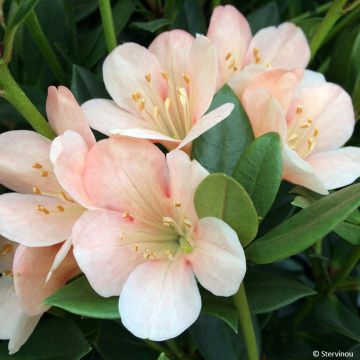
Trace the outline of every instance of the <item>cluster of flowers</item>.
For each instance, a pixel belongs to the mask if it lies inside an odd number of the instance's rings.
[[[0,183],[14,191],[0,196],[0,265],[0,339],[9,339],[10,354],[16,352],[29,337],[43,313],[49,309],[42,301],[83,271],[96,293],[104,297],[119,296],[119,309],[124,326],[138,337],[160,341],[179,335],[197,319],[201,308],[201,300],[197,282],[217,296],[230,296],[237,292],[246,271],[246,259],[236,233],[222,220],[210,217],[198,219],[194,206],[194,191],[208,173],[197,161],[190,158],[192,141],[227,117],[233,109],[233,104],[224,104],[211,112],[207,112],[217,90],[227,83],[238,96],[246,111],[256,137],[271,131],[279,133],[283,150],[283,178],[322,194],[353,182],[360,174],[360,148],[341,147],[351,136],[354,126],[354,115],[350,96],[338,86],[327,82],[321,74],[305,70],[310,58],[309,46],[301,29],[289,23],[263,29],[253,36],[245,18],[232,6],[221,6],[214,9],[207,35],[194,37],[180,29],[166,32],[158,36],[147,49],[135,43],[126,43],[116,48],[106,59],[103,66],[103,76],[106,87],[113,100],[93,99],[79,106],[69,89],[50,87],[46,107],[49,122],[58,136],[51,141],[32,131],[10,131],[0,135]],[[89,125],[110,137],[97,143]],[[160,143],[170,151],[166,156],[154,143]]]

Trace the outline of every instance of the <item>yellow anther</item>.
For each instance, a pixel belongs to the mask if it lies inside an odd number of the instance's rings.
[[[294,134],[290,136],[288,140],[289,143],[291,143],[295,141],[299,136],[298,134]]]
[[[63,206],[59,203],[56,205],[56,208],[61,212],[63,212],[65,210]]]
[[[260,56],[259,55],[259,50],[258,48],[254,48],[253,51],[253,55],[255,59],[256,64],[259,64],[261,60]]]
[[[177,208],[181,207],[181,203],[177,202],[171,202],[171,205],[176,208]]]
[[[126,240],[126,234],[125,233],[121,233],[120,239],[123,241]]]
[[[190,228],[192,225],[192,224],[191,220],[187,218],[183,218],[183,224],[188,227]]]
[[[3,256],[10,253],[14,250],[14,246],[11,244],[6,244],[4,245],[3,245],[0,251],[0,256]]]
[[[140,92],[138,91],[136,91],[132,93],[132,98],[134,101],[138,101],[142,96]]]
[[[38,204],[37,206],[36,204],[36,209],[40,212],[41,212],[46,215],[48,215],[50,213],[47,208],[46,208],[43,206]]]
[[[229,65],[228,68],[231,69],[235,66],[236,63],[234,59]]]
[[[140,111],[144,110],[145,106],[145,100],[143,99],[139,99],[138,103],[138,107]]]
[[[143,255],[144,259],[148,259],[155,260],[157,259],[157,256],[155,252],[151,251],[149,249],[145,250],[145,251]]]
[[[121,215],[122,218],[126,218],[130,217],[130,214],[127,212],[123,212]]]
[[[145,76],[146,81],[149,83],[151,82],[151,74],[150,73],[146,73]]]
[[[238,69],[239,68],[235,65],[233,65],[233,70],[236,72]]]
[[[39,163],[36,162],[32,164],[32,167],[36,169],[38,169],[42,168],[42,165]]]
[[[229,54],[228,52],[225,58],[226,62],[227,61],[232,57],[232,55],[229,51]]]
[[[165,252],[165,254],[169,260],[173,260],[174,259],[174,255],[173,254],[170,250],[167,249]]]
[[[169,217],[163,217],[163,225],[165,226],[169,226],[173,224],[174,223],[173,219],[172,219]]]
[[[296,113],[298,114],[302,113],[303,109],[303,106],[302,105],[298,105],[296,108]]]
[[[49,173],[46,171],[42,171],[41,174],[42,177],[48,177]]]
[[[186,84],[189,84],[190,82],[190,78],[185,72],[184,74],[183,72],[182,77]]]
[[[309,138],[307,142],[308,144],[309,151],[312,151],[315,145],[315,143],[312,138]]]
[[[272,68],[272,64],[271,63],[267,63],[266,66],[267,68],[271,69]],[[259,60],[260,62],[260,57]]]
[[[133,243],[132,246],[133,244],[134,251],[138,251],[139,247],[137,243]]]
[[[161,72],[161,77],[162,75],[163,79],[168,80],[168,74],[165,72]]]
[[[13,277],[13,272],[10,270],[6,270],[0,274],[4,275],[2,276]]]
[[[60,192],[60,194],[64,200],[69,202],[74,203],[75,201],[64,192],[62,192],[64,191]]]
[[[307,118],[307,123],[310,124],[312,124],[312,118],[310,117]]]
[[[177,92],[179,96],[180,101],[182,105],[185,105],[187,100],[187,94],[185,89],[183,88],[178,88]]]
[[[310,126],[310,124],[308,123],[304,123],[300,125],[300,128],[309,128]]]
[[[319,132],[318,128],[314,128],[314,131],[313,136],[316,137],[318,136]]]
[[[40,195],[41,193],[40,189],[38,187],[34,186],[33,188],[32,186],[32,192],[35,194]]]

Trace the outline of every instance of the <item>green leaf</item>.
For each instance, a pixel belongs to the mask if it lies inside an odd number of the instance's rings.
[[[134,22],[130,24],[133,25],[133,26],[146,31],[153,33],[160,29],[164,27],[172,24],[172,21],[168,19],[164,18],[161,19],[157,19],[152,21],[146,22]]]
[[[353,245],[360,245],[360,227],[359,225],[350,223],[345,221],[337,226],[334,230],[339,236]]]
[[[310,41],[314,35],[317,30],[319,26],[322,21],[322,18],[320,17],[313,17],[315,18],[310,18],[303,20],[299,21],[297,24],[303,31],[308,41]]]
[[[275,25],[279,24],[279,10],[277,5],[275,1],[270,1],[265,5],[257,9],[250,14],[247,18],[251,28],[253,34],[254,34],[261,29],[268,26]]]
[[[246,274],[245,281],[246,291],[251,310],[255,314],[260,314],[270,312],[276,310],[292,303],[301,298],[316,294],[314,290],[307,286],[302,282],[289,277],[263,270],[261,270],[254,268],[256,269],[249,269]]]
[[[180,2],[181,6],[180,11],[178,11],[176,19],[172,27],[175,29],[180,28],[187,30],[193,35],[206,33],[206,22],[203,9],[202,10],[203,4],[203,0],[185,0]]]
[[[242,245],[245,246],[251,242],[255,238],[258,228],[258,217],[254,205],[243,187],[232,178],[222,174],[213,174],[206,177],[199,185],[195,193],[195,206],[197,213],[200,218],[207,217],[216,217],[223,220],[231,226],[236,232]]]
[[[72,77],[71,82],[71,90],[76,98],[80,104],[90,99],[97,98],[107,98],[109,97],[105,88],[104,84],[100,78],[96,77],[93,73],[88,70],[76,65],[73,65]]]
[[[165,353],[161,353],[157,360],[170,360],[166,355]]]
[[[7,342],[0,342],[0,360],[6,360],[10,359],[17,360],[76,360],[80,359],[91,351],[91,347],[84,337],[80,330],[70,319],[62,318],[53,318],[43,321],[41,321],[29,339],[18,352],[10,356],[9,358],[7,346]]]
[[[240,156],[246,147],[252,142],[254,138],[251,126],[247,116],[242,106],[234,93],[226,84],[215,96],[211,105],[209,111],[213,110],[225,103],[233,103],[235,107],[229,117],[197,138],[193,143],[192,150],[192,156],[197,160],[210,172],[223,172],[230,176]]]
[[[45,300],[44,303],[48,305],[56,306],[75,314],[87,317],[102,319],[119,319],[120,317],[118,307],[118,298],[114,297],[108,298],[104,298],[99,295],[93,290],[84,276],[71,282],[67,285]]]
[[[353,313],[334,296],[331,296],[324,299],[318,305],[316,309],[316,313],[317,317],[321,324],[332,330],[352,339],[359,342],[360,340],[360,320],[357,314]]]
[[[11,11],[11,15],[7,22],[4,38],[4,55],[3,55],[5,62],[10,61],[12,53],[14,39],[15,39],[16,32],[19,26],[23,23],[26,18],[37,4],[38,0],[22,0],[17,6],[15,2],[12,2],[12,6],[16,6],[15,10]]]
[[[300,252],[309,247],[333,230],[336,226],[347,218],[360,204],[360,184],[356,184],[329,195],[312,204],[295,215],[262,237],[258,239],[246,249],[246,258],[254,263],[265,264],[284,259]]]
[[[279,135],[275,133],[268,133],[253,141],[244,151],[234,169],[232,177],[242,185],[249,195],[253,202],[259,216],[264,218],[272,205],[275,199],[280,186],[282,175],[282,165],[281,144]]]

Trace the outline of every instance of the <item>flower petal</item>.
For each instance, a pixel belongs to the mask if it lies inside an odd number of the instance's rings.
[[[244,253],[237,235],[232,228],[220,219],[209,217],[205,217],[200,220],[195,243],[195,247],[192,253],[187,255],[187,259],[190,263],[196,277],[202,286],[217,296],[231,296],[237,292],[245,275],[246,269],[246,261]]]
[[[46,103],[46,110],[50,124],[58,136],[61,135],[67,130],[73,130],[81,135],[90,148],[96,141],[85,118],[84,114],[70,90],[63,86],[59,86],[58,90],[55,86],[50,86],[48,89],[48,95]]]
[[[257,63],[275,68],[292,70],[298,68],[305,68],[310,60],[310,49],[306,37],[300,28],[291,23],[284,23],[277,27],[272,26],[267,28],[265,28],[256,33],[250,43],[246,59],[247,63]]]
[[[146,104],[152,103],[153,91],[159,93],[161,98],[164,99],[167,89],[166,81],[161,76],[162,69],[158,60],[154,54],[145,48],[135,43],[126,43],[114,49],[106,58],[103,65],[103,76],[105,84],[107,90],[118,106],[132,113],[142,119],[136,102],[132,97],[133,93],[139,90]],[[146,73],[151,76],[151,85],[145,78]]]
[[[314,170],[316,175],[328,190],[334,189],[348,185],[355,181],[360,175],[360,148],[356,147],[345,147],[340,149],[314,154],[307,159],[308,162]]]
[[[219,123],[227,118],[231,113],[235,106],[231,103],[227,103],[220,106],[214,110],[208,113],[198,120],[178,146],[178,148],[182,148],[191,143],[195,139],[201,135],[208,130],[215,126]]]
[[[145,239],[147,228],[139,224],[136,220],[132,221],[122,218],[121,213],[101,210],[89,211],[84,214],[77,223],[73,232],[74,255],[81,269],[85,274],[93,288],[101,295],[105,297],[114,296],[119,296],[122,287],[131,271],[138,265],[144,261],[143,254],[137,247],[143,247],[143,244],[139,241],[132,239],[137,233],[141,234]]]
[[[73,131],[66,131],[63,135],[59,136],[53,141],[50,154],[51,160],[54,166],[54,171],[59,181],[67,193],[78,203],[87,208],[94,208],[93,204],[89,198],[84,187],[83,176],[85,169],[89,149],[83,138],[77,133]]]
[[[52,265],[47,275],[46,280],[46,284],[50,279],[51,277],[54,272],[61,264],[69,252],[72,246],[72,240],[70,236],[68,239],[63,242],[60,248],[55,257]]]
[[[14,259],[13,272],[14,276],[15,290],[21,304],[28,315],[33,316],[40,315],[50,307],[43,305],[43,301],[57,290],[64,286],[66,282],[79,273],[79,269],[72,254],[68,254],[59,268],[55,271],[50,280],[46,284],[45,280],[56,255],[62,245],[58,244],[53,246],[34,248],[28,248],[21,245],[17,248]]]
[[[227,5],[223,6],[218,6],[214,9],[211,17],[207,35],[208,37],[216,47],[217,51],[219,71],[218,88],[225,84],[234,73],[234,71],[231,65],[235,65],[239,71],[242,69],[249,43],[252,37],[250,27],[245,17],[232,5]]]
[[[130,275],[123,288],[120,296],[119,307],[122,322],[126,328],[136,336],[142,338],[146,338],[156,341],[161,341],[178,336],[192,324],[194,323],[200,313],[201,305],[201,299],[193,273],[190,267],[183,259],[172,261],[165,260],[153,261],[148,261],[138,266]]]
[[[161,222],[165,212],[164,205],[167,200],[168,177],[165,156],[156,146],[147,141],[128,138],[109,138],[96,144],[88,154],[87,165],[84,174],[84,181],[87,193],[95,205],[103,209],[129,212],[131,216],[156,220]]]
[[[53,173],[53,167],[49,158],[51,142],[36,132],[23,130],[5,132],[0,135],[0,183],[9,188],[15,191],[25,193],[32,193],[34,186],[44,192],[54,194],[61,191],[61,188]]]
[[[313,168],[294,151],[290,149],[287,145],[284,145],[283,152],[283,178],[291,183],[303,186],[311,190],[324,195],[329,194],[325,186],[321,181],[315,174]]]

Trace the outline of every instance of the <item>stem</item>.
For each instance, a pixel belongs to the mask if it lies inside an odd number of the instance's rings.
[[[322,239],[321,239],[317,241],[314,246],[314,250],[316,254],[321,255],[322,253]]]
[[[311,56],[312,60],[323,43],[329,32],[337,21],[343,14],[344,10],[344,6],[348,0],[335,0],[325,16],[310,42]]]
[[[158,343],[150,340],[144,339],[143,341],[151,348],[159,352],[160,353],[164,353],[168,356],[170,355],[169,352],[169,350],[165,347]]]
[[[333,291],[337,286],[340,283],[351,273],[353,269],[358,263],[360,259],[360,245],[356,245],[358,246],[355,246],[349,257],[344,263],[344,265],[339,271],[328,291],[329,293]]]
[[[108,50],[108,52],[110,52],[117,46],[117,42],[115,29],[113,20],[111,7],[110,0],[99,0],[99,5],[102,21],[104,32],[106,42]]]
[[[168,340],[165,341],[165,342],[167,345],[176,356],[179,359],[185,359],[183,351],[181,349],[175,341],[176,340],[170,339]]]
[[[67,78],[66,74],[61,65],[45,34],[42,29],[37,17],[34,11],[31,11],[26,20],[26,24],[33,38],[39,49],[43,55],[49,66],[51,70],[59,82],[66,84],[67,82]]]
[[[46,120],[29,99],[14,79],[8,69],[7,65],[2,61],[0,63],[0,87],[3,92],[3,97],[15,107],[37,132],[50,139],[54,138],[55,134]]]
[[[244,337],[246,345],[248,357],[248,360],[259,360],[259,355],[255,333],[251,316],[246,295],[244,284],[242,283],[237,293],[233,296],[235,307],[237,308],[239,316],[240,324]]]
[[[318,7],[314,10],[305,12],[302,14],[289,20],[290,21],[294,23],[297,23],[313,15],[317,15],[322,13],[326,11],[331,7],[332,3],[332,1],[327,3],[326,3]]]

